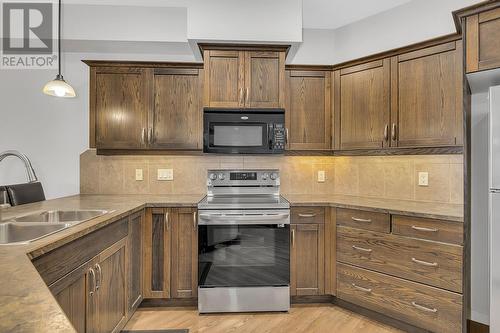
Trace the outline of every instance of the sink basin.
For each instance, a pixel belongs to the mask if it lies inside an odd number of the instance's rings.
[[[48,223],[69,223],[73,224],[78,223],[85,221],[104,215],[109,212],[105,210],[51,210],[28,215],[16,218],[11,220],[13,222],[25,222]]]
[[[21,224],[8,222],[6,223],[0,223],[0,244],[7,244],[24,243],[36,240],[40,238],[44,237],[69,227],[71,225],[59,223],[55,224],[49,223],[23,223]]]

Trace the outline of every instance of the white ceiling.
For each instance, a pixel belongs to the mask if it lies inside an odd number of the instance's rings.
[[[316,29],[334,29],[346,25],[406,3],[412,0],[303,0],[303,28]],[[196,1],[218,1],[216,0],[64,0],[64,3],[73,4],[101,5],[163,7],[188,7],[196,4]]]
[[[333,29],[358,21],[362,19],[390,9],[409,2],[412,0],[303,0],[303,27],[311,29]]]

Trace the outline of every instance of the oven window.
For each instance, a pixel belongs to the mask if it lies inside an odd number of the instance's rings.
[[[199,225],[199,286],[204,287],[235,287],[258,286],[280,286],[289,285],[290,260],[289,255],[289,225],[280,226],[274,225],[244,225],[210,226]]]
[[[238,124],[230,125],[227,124],[223,125],[213,125],[213,146],[251,147],[259,147],[263,145],[264,134],[262,125],[242,125]]]

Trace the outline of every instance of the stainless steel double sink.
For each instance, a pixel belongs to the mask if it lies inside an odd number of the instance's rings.
[[[103,210],[50,210],[6,220],[0,222],[0,245],[21,244],[25,244],[39,239],[55,233],[59,231],[64,230],[82,222],[108,214],[111,211]]]

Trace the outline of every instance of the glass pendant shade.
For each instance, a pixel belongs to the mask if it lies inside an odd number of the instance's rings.
[[[43,92],[48,95],[58,97],[71,98],[76,97],[75,91],[64,79],[62,75],[58,75],[55,79],[47,83],[43,88]]]

